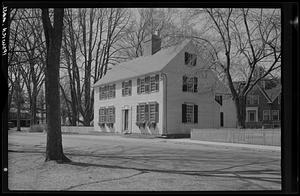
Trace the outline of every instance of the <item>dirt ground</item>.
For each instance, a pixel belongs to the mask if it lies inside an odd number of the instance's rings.
[[[173,142],[177,140],[157,138],[153,139],[127,138],[119,136],[71,135],[63,135],[63,145],[65,154],[73,161],[68,164],[58,164],[52,161],[45,162],[45,152],[46,134],[39,133],[10,132],[8,136],[8,186],[10,190],[35,190],[104,191],[189,191],[266,190],[281,190],[280,152],[276,151],[246,149],[229,147]]]

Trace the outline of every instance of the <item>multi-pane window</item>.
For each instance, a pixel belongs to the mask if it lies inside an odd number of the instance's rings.
[[[248,95],[246,101],[247,105],[258,105],[259,103],[259,96],[257,95]]]
[[[279,110],[272,110],[272,120],[277,120],[278,122],[279,118]]]
[[[182,86],[183,92],[198,92],[197,87],[198,89],[198,78],[196,77],[191,77],[183,76],[183,88]]]
[[[270,115],[270,110],[263,110],[263,120],[271,120]]]
[[[185,52],[185,65],[197,66],[196,65],[197,58],[196,54],[192,54],[187,52]]]
[[[155,122],[157,123],[159,118],[158,103],[156,102],[152,102],[150,103],[141,103],[138,105],[137,106],[137,122],[144,122],[148,121],[151,122]]]
[[[256,110],[248,110],[248,122],[256,122]]]
[[[130,79],[129,81],[126,81],[122,82],[122,96],[131,96],[132,87],[132,83]]]
[[[192,104],[182,104],[182,122],[185,123],[198,123],[198,105]]]
[[[109,85],[101,86],[99,88],[99,99],[101,100],[106,99],[115,98],[115,84],[111,84],[113,85]]]
[[[101,107],[99,110],[99,123],[105,123],[106,121],[106,108],[105,107]]]
[[[138,78],[137,81],[137,93],[140,94],[146,93],[155,92],[159,90],[159,75],[157,74],[153,76],[147,76],[142,78]]]
[[[114,123],[115,121],[115,107],[111,106],[106,108],[105,107],[101,107],[99,110],[99,123]]]

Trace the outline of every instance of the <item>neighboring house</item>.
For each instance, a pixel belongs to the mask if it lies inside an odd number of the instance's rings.
[[[277,128],[281,126],[281,85],[279,84],[276,86],[269,89],[265,88],[265,83],[269,81],[266,80],[259,84],[254,86],[254,87],[249,93],[246,98],[246,123],[245,121],[246,128]]]
[[[20,126],[23,127],[29,127],[30,125],[30,114],[29,112],[25,110],[21,110],[20,113]],[[11,108],[9,112],[8,113],[8,123],[9,121],[12,125],[12,127],[18,126],[17,125],[17,109],[15,108]]]
[[[234,106],[228,90],[218,79],[212,71],[208,68],[209,64],[201,56],[191,40],[186,40],[179,44],[167,48],[161,49],[161,39],[156,35],[152,35],[144,44],[144,56],[116,65],[101,79],[94,84],[94,127],[96,131],[128,133],[136,133],[162,135],[189,134],[192,128],[205,128],[236,127],[236,116]]]

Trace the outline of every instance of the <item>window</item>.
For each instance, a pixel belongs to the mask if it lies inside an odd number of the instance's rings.
[[[140,94],[146,93],[155,92],[159,90],[159,75],[157,74],[152,76],[147,76],[143,78],[138,78],[137,81],[137,93]]]
[[[132,87],[132,83],[130,79],[129,81],[126,81],[122,82],[122,96],[131,96]]]
[[[277,121],[279,120],[279,110],[272,110],[272,120]]]
[[[266,120],[271,120],[270,117],[270,110],[263,110],[263,120],[268,121]]]
[[[256,122],[256,110],[248,110],[248,122]]]
[[[221,106],[222,104],[222,95],[216,95],[215,97],[215,101],[217,101]]]
[[[105,107],[101,107],[99,110],[99,123],[114,123],[115,121],[115,108],[112,106],[106,108]]]
[[[106,121],[106,108],[101,107],[99,110],[99,123],[105,123]]]
[[[115,84],[111,84],[113,85],[107,85],[100,87],[99,88],[99,99],[101,100],[106,99],[115,98]]]
[[[182,86],[183,92],[197,92],[198,86],[198,78],[196,77],[191,77],[183,76],[183,88]]]
[[[246,101],[247,105],[258,105],[259,103],[259,96],[257,95],[248,95]]]
[[[182,122],[185,123],[198,123],[198,105],[192,104],[182,104]]]
[[[196,65],[197,58],[196,54],[192,54],[187,52],[185,52],[185,65],[197,66]]]
[[[156,102],[153,102],[149,103],[141,103],[138,105],[137,106],[137,122],[144,122],[148,121],[151,122],[155,122],[157,123],[159,118],[158,105],[158,103]]]

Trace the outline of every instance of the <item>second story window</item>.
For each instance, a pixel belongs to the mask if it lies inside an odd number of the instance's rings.
[[[99,88],[99,99],[101,100],[115,98],[115,84],[113,84],[111,85],[100,86]]]
[[[246,104],[249,105],[258,105],[259,103],[259,96],[257,95],[248,95],[246,99]]]
[[[157,92],[159,89],[159,76],[157,73],[156,75],[143,77],[144,78],[138,78],[137,81],[137,94],[141,94],[153,92]]]
[[[279,110],[272,110],[272,120],[277,121],[279,120]]]
[[[132,81],[130,80],[128,81],[126,81],[122,82],[122,96],[131,96],[132,88]]]
[[[183,87],[182,85],[183,92],[197,92],[198,84],[197,85],[198,81],[198,78],[196,77],[191,77],[183,76]]]
[[[185,52],[185,65],[196,66],[197,57],[196,54],[190,54],[192,53]]]

